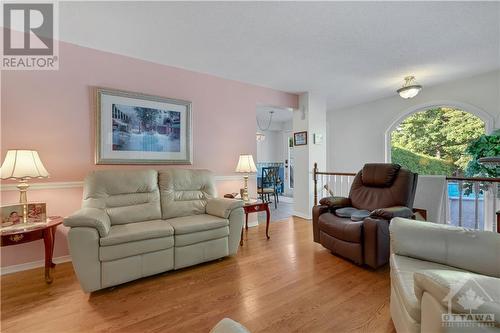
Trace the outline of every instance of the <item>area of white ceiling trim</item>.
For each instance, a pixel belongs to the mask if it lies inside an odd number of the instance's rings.
[[[290,92],[312,91],[327,96],[329,110],[394,95],[404,76],[413,74],[424,87],[500,68],[500,2],[466,2],[60,2],[60,35],[62,40],[84,46],[263,86]]]

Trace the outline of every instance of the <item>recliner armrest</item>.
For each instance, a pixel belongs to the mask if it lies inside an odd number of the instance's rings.
[[[375,269],[384,265],[389,261],[390,247],[390,243],[389,222],[388,220],[370,217],[368,217],[363,220],[363,242],[364,260],[365,264]]]
[[[375,218],[387,220],[390,220],[395,217],[410,218],[413,216],[413,212],[410,208],[403,206],[395,206],[393,207],[376,209],[374,210],[370,213],[370,217]]]
[[[343,197],[337,197],[333,196],[335,197],[328,197],[322,198],[319,202],[320,205],[328,206],[330,208],[338,208],[347,207],[351,206],[351,201],[349,198]]]
[[[207,214],[216,216],[227,219],[233,210],[243,207],[244,203],[242,200],[223,198],[212,198],[207,201],[206,210]]]
[[[88,227],[97,229],[99,233],[100,237],[106,236],[109,232],[111,224],[110,219],[106,212],[104,210],[95,208],[82,208],[70,216],[65,218],[63,222],[65,226],[70,227]]]

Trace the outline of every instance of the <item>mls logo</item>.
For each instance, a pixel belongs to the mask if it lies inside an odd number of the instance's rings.
[[[492,305],[496,303],[495,299],[499,297],[492,297],[474,277],[470,276],[450,284],[449,292],[442,301],[447,303],[448,313],[442,314],[442,326],[445,327],[473,328],[486,327],[495,327],[495,314],[490,312]]]
[[[55,19],[55,3],[16,3],[3,3],[3,50],[2,69],[57,69],[57,27]]]

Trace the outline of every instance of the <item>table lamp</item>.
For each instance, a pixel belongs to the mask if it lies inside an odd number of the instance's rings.
[[[249,179],[248,173],[255,173],[257,170],[252,155],[241,155],[240,154],[238,163],[235,171],[239,173],[244,173],[245,175],[243,176],[244,180],[243,201],[249,201],[248,192],[248,177]]]
[[[0,169],[0,177],[2,180],[9,179],[19,180],[17,187],[20,192],[20,203],[23,204],[27,203],[27,191],[29,187],[28,180],[32,178],[47,178],[49,174],[40,159],[37,151],[31,150],[8,150],[4,161]]]

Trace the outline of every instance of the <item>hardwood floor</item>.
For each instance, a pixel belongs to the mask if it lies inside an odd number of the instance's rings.
[[[222,317],[229,317],[240,322],[253,332],[395,332],[389,314],[389,281],[388,268],[376,271],[362,268],[332,255],[325,249],[312,241],[312,227],[309,221],[298,218],[291,218],[287,221],[271,223],[270,240],[265,239],[265,226],[251,228],[245,236],[245,241],[237,256],[177,271],[169,272],[87,295],[81,291],[70,263],[61,264],[55,268],[53,285],[45,285],[43,278],[43,268],[3,276],[1,282],[1,332],[208,332]]]

